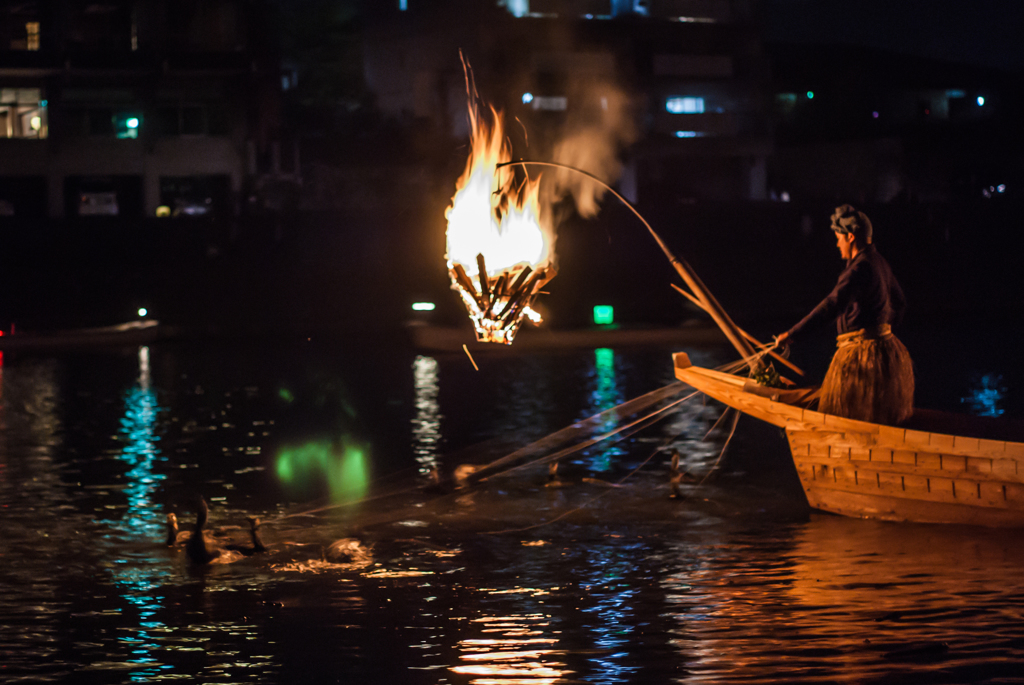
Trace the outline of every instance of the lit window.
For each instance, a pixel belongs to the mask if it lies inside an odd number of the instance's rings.
[[[0,138],[24,138],[35,139],[46,138],[48,134],[47,101],[40,99],[41,91],[37,88],[0,88]]]
[[[977,98],[977,102],[978,106],[984,106],[985,102],[985,98],[982,96],[978,96]]]
[[[700,97],[671,97],[666,100],[666,111],[675,114],[682,114],[703,113],[705,110],[705,105],[704,98]]]
[[[399,10],[404,11],[408,10],[408,0],[399,0]]]
[[[26,50],[31,51],[38,51],[40,48],[40,26],[39,22],[27,22],[25,26],[26,28]]]
[[[705,135],[703,132],[682,130],[678,130],[673,134],[678,138],[691,138],[702,137]]]
[[[522,102],[525,104],[529,104],[533,101],[534,97],[531,93],[528,92],[523,94],[522,98]]]
[[[559,111],[567,111],[568,97],[560,96],[535,96],[532,100],[532,105],[534,110]]]

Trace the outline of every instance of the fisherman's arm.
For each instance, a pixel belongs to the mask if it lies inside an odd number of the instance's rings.
[[[777,344],[781,346],[787,344],[794,338],[807,330],[811,330],[817,327],[823,322],[836,317],[839,312],[844,310],[851,299],[859,281],[857,277],[859,270],[856,264],[842,272],[835,287],[815,308],[795,325],[785,332],[776,337]]]

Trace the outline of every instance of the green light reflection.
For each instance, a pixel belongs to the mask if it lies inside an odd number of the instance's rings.
[[[321,441],[312,441],[297,447],[284,447],[278,454],[276,464],[277,476],[283,485],[301,490],[316,483],[319,479],[325,479],[333,502],[358,501],[366,492],[369,481],[368,448],[348,438],[342,438],[339,442]]]
[[[588,414],[592,416],[612,408],[623,402],[623,394],[617,380],[615,352],[608,348],[595,348],[594,366],[589,379],[590,388]],[[624,453],[617,445],[603,443],[593,448],[590,467],[593,471],[604,472],[610,469],[613,458]],[[598,434],[609,432],[617,426],[617,418],[610,414],[594,432]]]

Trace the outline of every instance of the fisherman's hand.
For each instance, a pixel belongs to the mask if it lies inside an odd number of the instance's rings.
[[[788,332],[784,332],[774,338],[775,342],[775,348],[778,353],[784,357],[788,357],[789,349],[789,342],[790,336]]]

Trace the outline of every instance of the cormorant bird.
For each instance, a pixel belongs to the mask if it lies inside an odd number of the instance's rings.
[[[225,546],[225,549],[239,552],[245,556],[250,556],[254,554],[265,552],[267,549],[260,538],[258,530],[261,524],[260,519],[253,517],[246,517],[246,521],[249,523],[252,545],[248,546],[235,544]]]
[[[215,547],[209,547],[204,536],[204,529],[208,516],[208,507],[204,499],[200,497],[196,521],[191,535],[185,543],[185,550],[190,560],[195,564],[204,565],[211,563],[221,555],[221,550]]]
[[[190,536],[190,531],[179,531],[177,519],[176,515],[172,512],[167,514],[167,522],[166,526],[167,530],[166,545],[172,547],[185,542]]]

